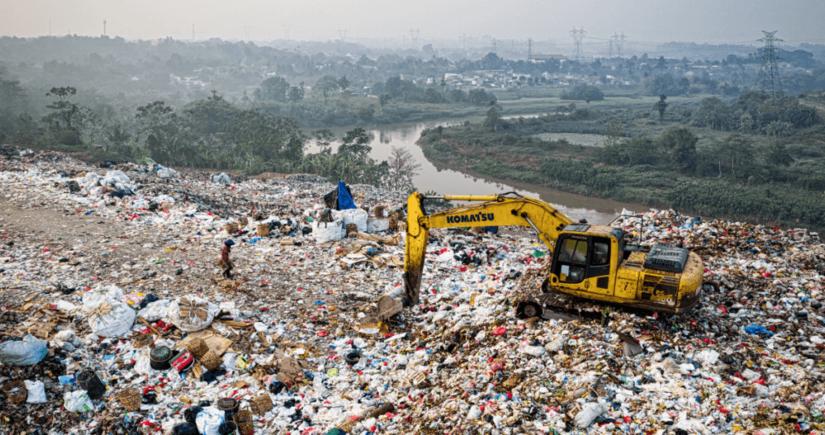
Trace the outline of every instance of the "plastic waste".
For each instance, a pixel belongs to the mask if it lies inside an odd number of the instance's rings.
[[[27,334],[22,341],[8,341],[0,344],[0,363],[12,366],[26,366],[36,364],[43,360],[48,353],[48,343],[29,334]]]
[[[772,332],[763,326],[754,324],[744,327],[746,333],[752,334],[772,336],[774,335]]]
[[[94,406],[86,391],[84,390],[77,390],[64,393],[64,407],[71,412],[88,412],[94,410]]]
[[[182,330],[188,332],[194,332],[202,330],[209,326],[220,311],[219,306],[194,295],[189,295],[173,300],[169,305],[167,313],[170,322]]]
[[[24,382],[28,391],[28,395],[26,403],[36,404],[41,403],[46,403],[47,400],[44,383],[40,381],[36,381],[24,380]]]
[[[220,174],[215,174],[211,175],[210,180],[210,181],[214,183],[218,183],[226,185],[231,185],[232,181],[230,177],[225,173],[218,173]]]
[[[219,435],[218,429],[225,421],[224,417],[225,413],[216,407],[212,406],[203,407],[203,410],[196,415],[196,424],[198,431],[201,435]]]
[[[135,320],[136,313],[128,304],[121,302],[110,301],[100,305],[90,313],[88,323],[94,334],[103,337],[119,337],[130,331]]]
[[[586,428],[591,425],[596,418],[608,411],[607,406],[600,402],[592,402],[583,406],[582,409],[574,418],[577,427],[582,428]]]
[[[316,242],[317,243],[324,243],[332,241],[337,241],[342,239],[344,234],[344,225],[343,220],[336,220],[332,222],[312,222],[312,235]]]

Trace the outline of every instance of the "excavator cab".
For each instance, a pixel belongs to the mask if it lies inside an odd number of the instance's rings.
[[[483,201],[478,204],[463,206],[427,215],[422,205],[425,196],[416,192],[408,197],[408,209],[404,280],[406,292],[405,305],[417,303],[423,268],[429,229],[436,228],[515,225],[534,228],[539,238],[552,253],[552,260],[544,289],[565,295],[671,313],[680,313],[692,309],[700,300],[703,266],[699,256],[685,249],[666,245],[655,245],[651,248],[626,244],[623,229],[608,226],[574,222],[549,204],[539,200],[518,195],[463,196],[447,195],[438,199],[466,201]]]

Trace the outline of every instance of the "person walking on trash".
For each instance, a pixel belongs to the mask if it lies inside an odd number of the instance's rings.
[[[225,241],[223,247],[221,251],[221,259],[220,264],[223,270],[223,277],[228,279],[232,278],[231,270],[235,267],[228,255],[231,253],[231,247],[235,244],[233,240],[230,239]]]

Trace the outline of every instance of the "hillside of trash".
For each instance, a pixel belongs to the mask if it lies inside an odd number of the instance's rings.
[[[402,309],[406,193],[328,181],[313,175],[241,178],[222,173],[181,172],[151,164],[107,162],[91,165],[57,152],[39,152],[5,146],[0,152],[0,434],[243,434],[602,434],[821,433],[825,428],[825,321],[822,311],[825,247],[816,232],[685,216],[669,210],[652,210],[639,216],[619,216],[613,224],[644,245],[664,243],[687,247],[701,256],[705,269],[701,305],[686,314],[672,315],[591,304],[549,320],[517,317],[516,306],[521,297],[539,287],[551,255],[529,228],[502,228],[497,233],[435,228],[430,234],[419,305]],[[234,268],[226,274],[221,251],[229,244]]]

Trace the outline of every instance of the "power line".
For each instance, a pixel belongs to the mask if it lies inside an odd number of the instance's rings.
[[[757,78],[757,84],[760,88],[763,94],[770,92],[772,97],[776,97],[776,93],[781,91],[782,86],[777,64],[781,59],[777,54],[777,50],[773,44],[783,40],[774,37],[776,31],[771,32],[763,31],[765,36],[758,41],[764,42],[763,53],[763,62]]]

